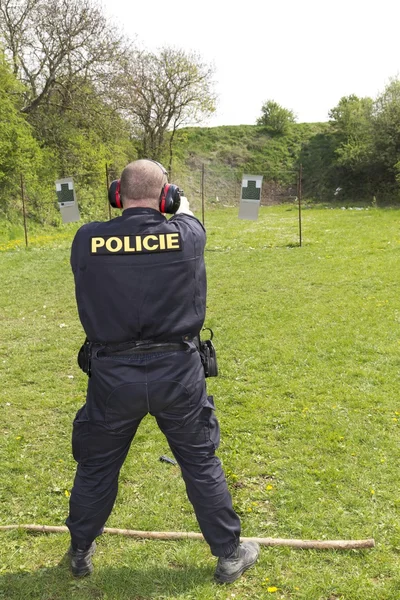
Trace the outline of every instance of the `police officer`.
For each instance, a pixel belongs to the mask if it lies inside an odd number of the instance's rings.
[[[205,230],[186,205],[168,220],[163,213],[176,211],[179,204],[178,190],[170,187],[165,169],[158,163],[146,159],[130,163],[124,170],[118,183],[122,215],[107,222],[92,222],[79,228],[72,245],[71,258],[79,316],[88,340],[84,348],[90,352],[90,375],[85,406],[78,410],[73,426],[72,446],[77,469],[70,500],[70,512],[66,522],[71,534],[70,558],[73,575],[80,577],[91,573],[95,542],[112,510],[116,498],[119,473],[141,420],[148,413],[154,416],[180,466],[189,499],[193,506],[201,530],[213,554],[219,558],[214,579],[222,583],[231,583],[258,560],[259,546],[251,542],[240,543],[240,520],[234,510],[220,461],[214,454],[219,442],[219,428],[212,396],[207,396],[204,371],[195,341],[204,323],[206,302],[206,280],[204,260]],[[172,189],[172,208],[168,205]]]

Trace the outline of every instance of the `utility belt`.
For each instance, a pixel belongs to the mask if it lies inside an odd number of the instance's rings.
[[[132,345],[131,343],[127,348],[114,349],[107,347],[96,354],[97,356],[102,357],[123,355],[126,356],[148,354],[158,352],[163,352],[186,351],[188,348],[187,344],[183,343],[159,343],[139,342]]]
[[[183,351],[187,351],[188,347],[188,342],[193,342],[199,352],[206,377],[217,376],[218,372],[215,349],[212,343],[213,332],[210,329],[211,335],[211,340],[201,341],[199,336],[192,337],[188,336],[183,336],[179,342],[156,342],[149,340],[131,341],[120,343],[103,344],[90,342],[87,338],[78,353],[77,360],[78,364],[82,371],[91,377],[91,362],[93,350],[98,346],[100,350],[96,352],[96,356],[100,357],[117,356],[130,356],[169,352]]]

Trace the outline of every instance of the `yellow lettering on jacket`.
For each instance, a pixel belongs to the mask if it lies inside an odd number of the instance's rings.
[[[98,248],[104,246],[105,244],[105,239],[101,237],[95,237],[91,238],[91,249],[92,253],[96,253]]]
[[[158,243],[150,245],[149,242],[150,240],[154,240],[157,242],[158,238],[159,239],[157,235],[147,235],[143,240],[143,246],[146,250],[153,251],[158,249],[159,247]]]
[[[112,253],[117,252],[119,252],[122,248],[123,244],[122,240],[118,237],[114,236],[107,239],[105,245],[108,251]]]
[[[180,233],[160,233],[156,234],[128,235],[102,236],[92,237],[90,241],[90,250],[92,255],[123,255],[135,253],[136,255],[140,253],[152,253],[174,251],[179,251],[182,249]]]
[[[171,250],[175,249],[179,249],[179,234],[177,233],[168,233],[170,234],[166,234],[167,248]]]
[[[124,236],[124,252],[128,253],[133,252],[135,252],[135,247],[131,247],[130,244],[130,237],[128,236]]]

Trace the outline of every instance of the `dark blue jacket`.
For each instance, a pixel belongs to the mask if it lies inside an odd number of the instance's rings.
[[[206,282],[204,251],[206,237],[204,227],[195,217],[180,213],[167,220],[159,211],[149,208],[128,208],[118,217],[106,222],[92,222],[81,227],[74,237],[71,253],[71,265],[74,275],[79,316],[87,338],[94,342],[121,342],[132,340],[177,341],[188,335],[193,336],[198,334],[205,320]]]

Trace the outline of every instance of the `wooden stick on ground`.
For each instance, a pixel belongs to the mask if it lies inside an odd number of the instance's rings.
[[[339,549],[343,550],[352,549],[373,548],[375,545],[374,539],[356,540],[306,540],[292,539],[272,538],[242,537],[241,541],[253,541],[265,546],[286,546],[305,549]],[[189,539],[204,539],[201,533],[187,532],[152,532],[131,530],[127,529],[105,528],[104,533],[142,539],[157,539],[166,540]],[[65,533],[69,531],[66,526],[60,526],[32,525],[16,525],[0,526],[0,531],[19,529],[30,531],[49,533]]]

